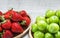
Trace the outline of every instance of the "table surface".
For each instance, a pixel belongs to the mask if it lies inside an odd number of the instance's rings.
[[[60,9],[60,0],[0,0],[0,11],[4,12],[3,13],[7,11],[8,9],[13,8],[15,8],[13,9],[17,11],[22,10],[26,10],[28,14],[30,14],[32,21],[33,23],[35,20],[36,16],[40,15],[38,16],[44,16],[45,13],[47,9],[50,9],[55,10]],[[30,38],[28,36],[28,32],[23,38]]]

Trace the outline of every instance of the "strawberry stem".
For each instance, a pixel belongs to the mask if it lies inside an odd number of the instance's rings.
[[[3,22],[5,20],[4,16],[0,16],[0,22]]]
[[[2,33],[0,33],[0,38],[2,38]]]
[[[25,19],[24,21],[23,21],[19,24],[24,25],[26,24],[26,23]]]
[[[2,23],[1,21],[2,24],[6,22],[6,21],[5,19]]]
[[[13,8],[9,8],[9,11],[13,10]]]

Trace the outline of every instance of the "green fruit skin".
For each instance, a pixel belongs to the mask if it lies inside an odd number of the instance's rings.
[[[37,24],[32,24],[32,32],[36,32],[38,29]]]
[[[55,33],[59,31],[59,25],[55,23],[51,23],[48,28],[48,31],[51,33]]]
[[[53,16],[49,18],[50,23],[58,23],[59,22],[59,18],[57,16]]]
[[[34,38],[44,38],[44,33],[40,32],[41,31],[36,31],[34,34]]]
[[[60,10],[57,10],[56,13],[56,17],[57,15],[60,19]]]
[[[45,38],[54,38],[52,34],[48,33],[46,33],[45,36]]]
[[[51,10],[47,10],[46,14],[44,15],[49,18],[50,17],[55,15],[55,11]]]
[[[59,21],[59,27],[60,25],[60,19]]]
[[[36,22],[40,21],[41,20],[42,20],[46,21],[45,17],[39,16],[36,17]]]
[[[37,26],[38,24],[38,28],[40,31],[44,31],[46,29],[47,25],[47,23],[45,21],[41,20],[39,22],[38,20]]]
[[[49,17],[47,20],[46,18],[46,21],[49,25],[50,20],[49,22]]]
[[[48,30],[49,26],[48,24],[46,29]]]
[[[60,32],[58,32],[55,34],[55,38],[60,38]]]

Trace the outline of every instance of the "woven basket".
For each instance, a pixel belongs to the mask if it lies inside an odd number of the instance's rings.
[[[32,38],[33,38],[31,30],[31,26],[30,25],[29,33],[29,37]]]

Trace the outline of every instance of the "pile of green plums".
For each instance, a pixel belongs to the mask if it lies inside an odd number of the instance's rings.
[[[57,11],[51,10],[47,10],[44,17],[40,16],[37,16],[36,18],[36,22],[32,24],[32,29],[31,27],[32,31],[32,34],[34,38],[60,38],[60,10],[55,10]]]

